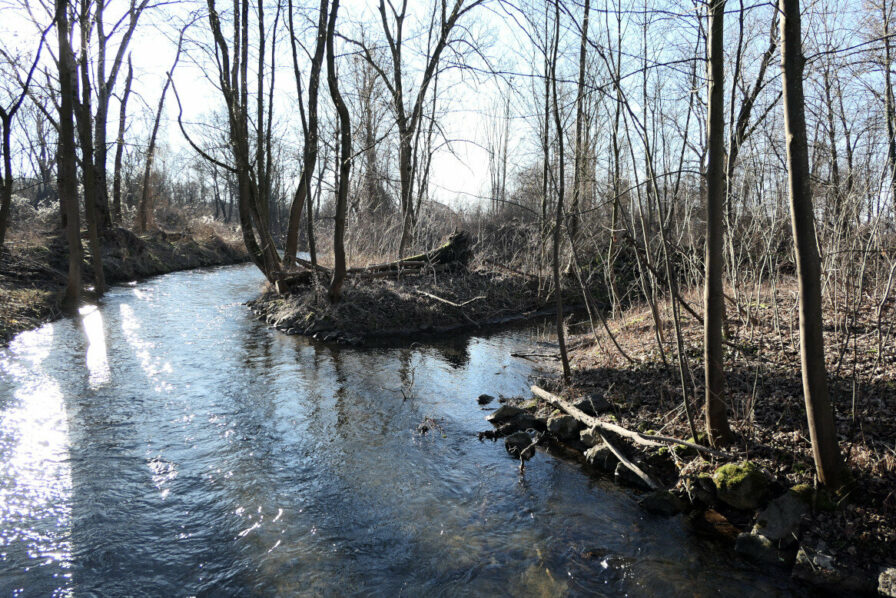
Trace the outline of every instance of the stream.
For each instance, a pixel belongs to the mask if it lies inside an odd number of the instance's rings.
[[[741,561],[728,547],[696,537],[681,518],[660,518],[640,511],[635,494],[584,474],[577,465],[539,452],[521,474],[500,443],[477,441],[476,432],[491,428],[475,398],[481,393],[509,396],[525,394],[536,365],[509,353],[531,350],[534,331],[521,329],[395,348],[343,349],[283,335],[254,320],[243,302],[258,295],[263,279],[254,267],[248,265],[177,273],[110,289],[100,307],[83,307],[81,317],[61,320],[18,335],[0,354],[0,596],[738,596],[793,596],[801,593],[781,572],[759,569]],[[423,421],[433,422],[425,435],[416,430]]]

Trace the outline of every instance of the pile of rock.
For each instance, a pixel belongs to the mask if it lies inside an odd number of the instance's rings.
[[[875,593],[896,598],[896,568],[883,568],[877,578],[870,578],[866,573],[851,571],[839,564],[827,546],[802,542],[801,529],[813,512],[837,508],[830,495],[806,485],[788,487],[779,483],[771,474],[748,460],[722,464],[711,474],[681,475],[683,460],[697,457],[692,449],[679,446],[640,450],[612,438],[613,449],[605,442],[609,433],[605,430],[586,426],[576,418],[535,399],[510,401],[502,399],[503,404],[485,418],[496,428],[486,438],[503,438],[508,454],[522,462],[534,457],[536,446],[562,448],[564,453],[576,456],[592,474],[612,475],[616,483],[644,492],[638,502],[647,512],[663,516],[685,515],[698,531],[707,531],[733,542],[736,551],[754,562],[790,569],[795,578],[837,593]],[[577,409],[594,417],[614,410],[603,396],[593,395],[572,402]],[[652,488],[616,455],[621,445],[626,447],[625,460],[649,474],[662,487]]]

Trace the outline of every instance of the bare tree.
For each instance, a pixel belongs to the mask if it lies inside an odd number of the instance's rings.
[[[433,24],[437,26],[434,43],[431,50],[425,58],[422,78],[415,94],[406,79],[405,70],[407,66],[403,58],[405,40],[404,29],[407,16],[408,0],[403,0],[397,9],[391,0],[379,0],[378,9],[391,60],[390,67],[381,66],[367,46],[355,41],[384,82],[391,96],[399,142],[400,203],[403,221],[401,238],[399,246],[399,257],[404,257],[404,253],[411,242],[416,219],[414,185],[415,176],[414,149],[414,139],[422,119],[426,97],[439,65],[442,53],[451,41],[451,35],[459,20],[484,0],[474,0],[468,3],[464,0],[454,0],[449,11],[446,0],[437,6],[438,18],[433,18]],[[408,97],[412,102],[407,105]]]
[[[725,201],[724,126],[724,22],[725,0],[716,0],[709,5],[709,33],[707,41],[708,57],[708,160],[706,168],[706,208],[705,299],[704,338],[706,394],[705,409],[706,429],[710,442],[714,447],[731,441],[731,433],[727,419],[724,386],[722,327],[724,317],[723,260],[723,214]]]
[[[38,65],[46,36],[53,26],[52,24],[42,32],[31,66],[23,83],[9,106],[0,106],[0,123],[2,123],[2,146],[3,162],[2,185],[0,185],[0,250],[4,246],[6,233],[9,222],[11,201],[13,188],[13,179],[11,147],[11,141],[12,122],[28,93],[31,82]],[[17,68],[16,61],[4,50],[0,50],[12,68]]]
[[[178,43],[173,64],[168,72],[161,92],[149,141],[145,161],[141,196],[138,206],[134,227],[137,232],[144,233],[151,229],[155,228],[154,211],[154,195],[151,189],[150,178],[154,161],[157,136],[159,130],[166,95],[172,80],[173,75],[180,58],[185,33],[190,24],[186,24],[180,33]]]
[[[114,221],[121,222],[122,218],[121,195],[122,159],[125,143],[126,122],[127,118],[127,105],[131,90],[133,78],[133,67],[130,55],[128,57],[128,72],[125,81],[125,85],[123,93],[120,99],[119,116],[119,124],[114,161],[113,182],[112,215]]]
[[[337,153],[338,175],[336,194],[334,237],[334,262],[333,277],[328,290],[329,300],[334,303],[340,300],[346,272],[346,262],[344,240],[352,155],[351,154],[351,125],[348,110],[339,89],[335,63],[333,38],[339,5],[339,0],[333,0],[328,22],[326,40],[327,78],[330,94],[338,115],[340,145]]]
[[[800,290],[800,349],[804,396],[817,476],[821,483],[836,488],[844,481],[844,468],[838,445],[829,393],[824,357],[824,341],[822,329],[821,279],[813,210],[803,89],[803,73],[804,59],[802,51],[800,6],[799,0],[780,0],[782,56],[783,95],[791,218],[797,262],[797,272]]]
[[[77,310],[80,298],[82,249],[80,239],[80,228],[77,189],[77,170],[75,148],[74,108],[77,90],[76,66],[70,40],[70,31],[68,9],[68,0],[55,0],[55,18],[58,42],[59,104],[58,126],[59,134],[58,161],[58,192],[66,219],[66,237],[68,245],[68,277],[62,305],[66,311],[73,312]]]
[[[299,229],[303,208],[309,196],[318,154],[318,102],[320,74],[327,37],[328,16],[327,11],[328,0],[321,0],[318,16],[315,49],[311,62],[308,89],[308,104],[307,117],[305,112],[302,87],[302,80],[297,52],[292,0],[289,0],[288,15],[293,66],[304,139],[302,170],[299,183],[296,189],[290,211],[284,254],[284,261],[289,267],[294,263],[297,250]]]
[[[209,24],[213,37],[217,62],[217,81],[227,108],[228,139],[232,155],[232,166],[218,164],[235,173],[237,180],[237,206],[244,243],[253,261],[271,282],[281,272],[281,261],[271,235],[268,217],[269,188],[259,176],[250,144],[249,89],[248,73],[250,0],[238,0],[234,5],[232,38],[229,44],[224,35],[221,21],[214,0],[207,0]],[[257,78],[264,79],[265,69],[258,69]],[[210,161],[218,161],[200,150],[201,154]],[[264,28],[259,25],[259,35],[264,36]],[[256,135],[256,139],[265,140],[263,135]],[[191,141],[191,145],[198,150],[197,146]],[[256,152],[263,151],[256,147]]]

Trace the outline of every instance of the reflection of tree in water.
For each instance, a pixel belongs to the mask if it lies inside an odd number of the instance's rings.
[[[469,349],[470,341],[470,337],[455,337],[439,343],[435,348],[445,361],[454,369],[460,369],[466,367],[470,361],[470,354]]]

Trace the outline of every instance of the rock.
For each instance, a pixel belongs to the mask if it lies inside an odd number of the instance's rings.
[[[535,445],[530,436],[525,432],[516,432],[505,438],[505,448],[510,455],[516,458],[527,460],[534,456],[535,449]]]
[[[558,415],[550,418],[547,422],[547,430],[559,440],[565,442],[577,439],[579,435],[579,422],[573,417],[569,415]]]
[[[711,476],[707,474],[701,474],[694,477],[693,476],[684,478],[684,486],[686,491],[691,498],[692,502],[701,503],[706,506],[710,506],[716,504],[716,487]]]
[[[896,567],[887,567],[882,569],[878,578],[878,593],[889,598],[896,598]]]
[[[687,508],[686,502],[676,495],[667,490],[656,490],[646,495],[639,501],[639,505],[645,510],[651,513],[666,516],[670,516],[684,512]]]
[[[491,402],[495,399],[493,396],[486,394],[481,394],[478,398],[477,400],[479,405],[485,405]]]
[[[805,501],[794,492],[789,491],[780,497],[771,501],[767,507],[758,513],[756,524],[753,529],[753,534],[760,534],[772,541],[783,541],[789,542],[796,539],[794,536],[799,527],[802,517],[808,513],[809,508]]]
[[[797,553],[792,575],[795,578],[817,585],[825,586],[839,583],[843,578],[842,572],[835,567],[833,557],[811,549],[800,547]]]
[[[601,471],[608,473],[614,472],[619,461],[606,444],[602,443],[585,451],[584,456],[587,462]]]
[[[588,446],[595,446],[601,444],[603,441],[599,435],[599,430],[595,427],[583,429],[580,433],[580,441],[584,444]]]
[[[524,410],[514,406],[504,404],[488,416],[487,415],[486,420],[496,425],[511,419],[521,414],[528,413]]]
[[[541,428],[537,419],[531,414],[527,412],[523,412],[501,423],[499,429],[505,436],[519,431],[524,432],[530,429],[537,429]]]
[[[616,466],[614,473],[614,478],[617,484],[647,490],[651,488],[636,474],[620,462]]]
[[[750,510],[756,509],[764,500],[768,491],[769,481],[765,474],[754,464],[749,461],[735,464],[727,464],[717,469],[713,477],[717,492],[718,498],[727,504],[737,509]]]
[[[735,551],[755,561],[762,563],[781,563],[782,559],[780,558],[778,550],[770,539],[762,535],[753,533],[740,533],[737,537],[735,544]]]
[[[530,399],[520,404],[520,407],[528,411],[533,412],[538,409],[539,404],[537,399]]]
[[[574,406],[588,415],[594,416],[612,409],[612,407],[603,395],[599,393],[593,393],[593,394],[583,397],[572,403]]]

